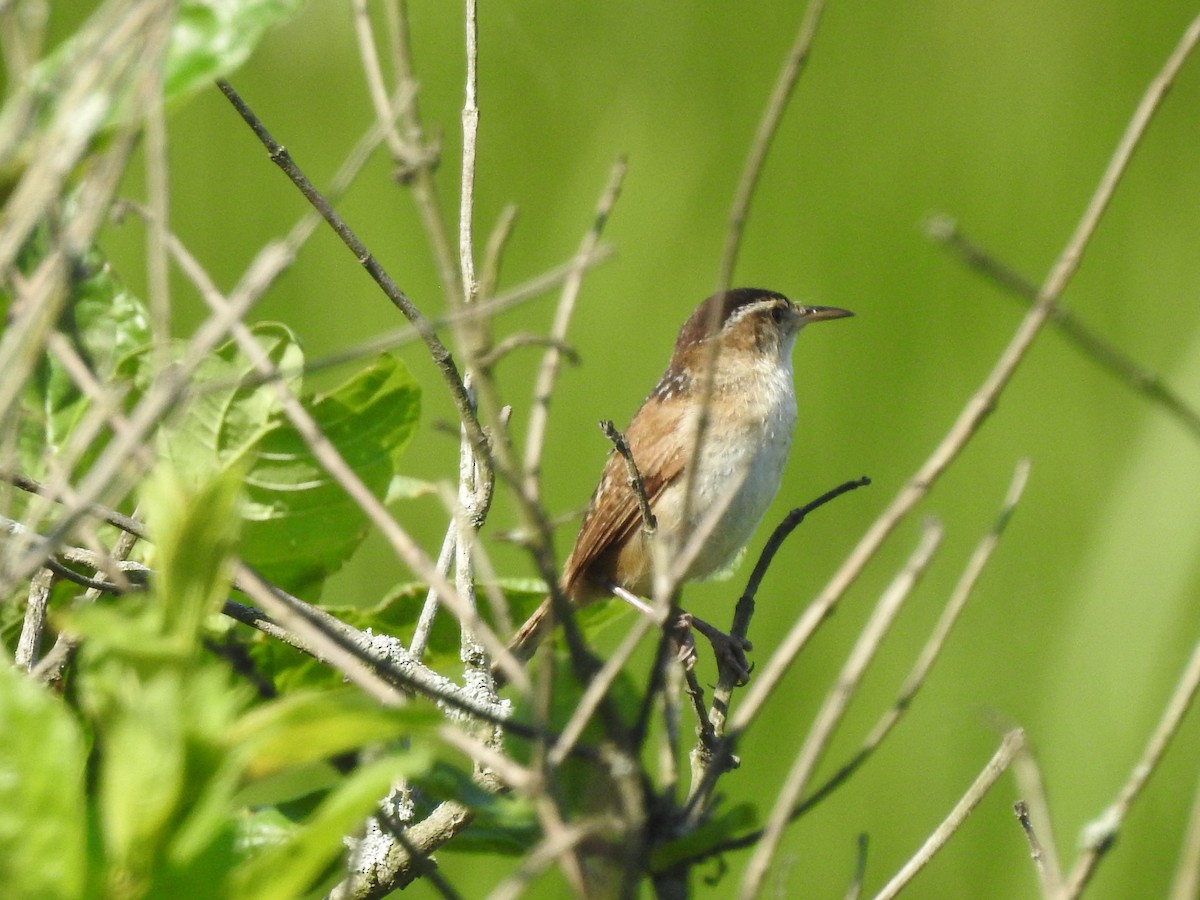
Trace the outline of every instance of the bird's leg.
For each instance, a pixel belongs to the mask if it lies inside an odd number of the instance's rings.
[[[682,613],[689,618],[692,626],[709,640],[712,645],[720,670],[731,669],[735,676],[735,683],[741,687],[749,682],[751,667],[745,653],[753,648],[749,640],[726,633],[699,618]]]

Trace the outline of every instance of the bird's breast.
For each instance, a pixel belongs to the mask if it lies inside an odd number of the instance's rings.
[[[750,390],[739,391],[739,402],[714,406],[700,456],[698,471],[694,477],[694,495],[686,530],[691,534],[710,515],[718,519],[689,570],[686,579],[702,579],[722,569],[745,547],[777,493],[789,452],[797,413],[790,368],[774,378],[759,379]],[[682,489],[672,508],[659,511],[660,524],[677,529],[682,525]]]

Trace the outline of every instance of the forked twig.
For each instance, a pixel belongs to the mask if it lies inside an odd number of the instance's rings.
[[[1067,876],[1060,896],[1062,900],[1071,900],[1081,895],[1102,859],[1113,846],[1130,809],[1156,770],[1170,742],[1177,732],[1200,687],[1200,641],[1195,646],[1168,702],[1140,757],[1113,801],[1102,813],[1085,827],[1081,836],[1083,849]]]
[[[634,492],[641,515],[643,531],[652,535],[657,529],[657,523],[647,496],[643,477],[638,467],[624,434],[619,431],[611,420],[602,420],[599,427],[625,462],[630,489]]]

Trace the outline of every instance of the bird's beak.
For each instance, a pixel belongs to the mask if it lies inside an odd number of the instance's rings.
[[[808,306],[800,305],[799,318],[802,323],[807,324],[812,322],[836,319],[854,316],[853,312],[842,308],[823,306]]]

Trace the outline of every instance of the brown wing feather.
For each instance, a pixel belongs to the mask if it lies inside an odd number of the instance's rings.
[[[614,450],[608,457],[598,486],[593,496],[571,553],[564,567],[563,584],[568,595],[579,596],[580,580],[609,550],[620,546],[643,525],[637,498],[628,481],[627,467],[623,458]],[[679,476],[686,461],[678,441],[663,441],[661,435],[674,433],[681,423],[682,410],[673,415],[666,410],[678,408],[680,404],[663,405],[653,394],[642,406],[634,417],[625,435],[644,483],[647,499],[653,508],[662,491]],[[611,574],[592,571],[592,575]],[[647,409],[653,403],[658,409]]]

